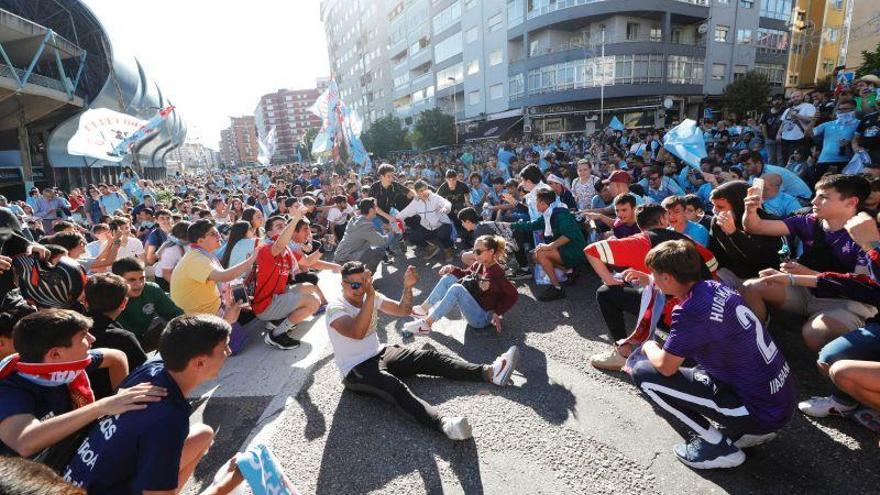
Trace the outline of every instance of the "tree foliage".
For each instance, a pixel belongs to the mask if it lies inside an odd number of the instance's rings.
[[[439,108],[422,111],[418,116],[414,125],[413,134],[413,139],[418,147],[422,149],[426,149],[438,146],[450,145],[455,143],[455,128],[453,116],[443,113]]]
[[[378,157],[386,157],[389,152],[407,149],[408,147],[407,132],[400,119],[392,115],[388,115],[372,123],[369,128],[362,136],[362,140],[367,150]]]
[[[721,97],[721,102],[725,112],[734,114],[738,117],[742,117],[750,113],[763,111],[766,107],[771,92],[771,88],[766,76],[755,71],[751,71],[727,85]]]
[[[303,154],[302,159],[308,161],[312,161],[311,151],[314,140],[318,133],[318,130],[314,128],[309,128],[303,137]]]
[[[870,74],[875,74],[880,75],[880,43],[876,46],[873,52],[863,51],[861,53],[863,62],[856,72],[857,77],[861,77]]]

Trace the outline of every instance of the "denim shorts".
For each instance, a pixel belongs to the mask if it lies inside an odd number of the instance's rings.
[[[824,346],[819,353],[818,362],[831,365],[838,361],[843,360],[880,361],[880,323],[871,322],[833,340]]]

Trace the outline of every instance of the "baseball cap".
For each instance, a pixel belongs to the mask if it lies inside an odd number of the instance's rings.
[[[603,184],[615,183],[631,184],[631,177],[626,171],[622,170],[615,170],[609,175],[608,179],[602,180]]]

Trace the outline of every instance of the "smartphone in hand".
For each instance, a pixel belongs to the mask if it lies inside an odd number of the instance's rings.
[[[764,184],[764,179],[760,178],[756,178],[753,180],[752,187],[753,187],[758,190],[759,196],[763,198]]]

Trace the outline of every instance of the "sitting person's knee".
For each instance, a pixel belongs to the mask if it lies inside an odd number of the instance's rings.
[[[851,361],[847,360],[840,360],[831,365],[829,369],[829,376],[834,384],[840,388],[846,388],[852,382],[852,370]]]
[[[630,374],[631,380],[637,387],[641,388],[641,385],[647,378],[652,377],[656,378],[659,374],[655,367],[646,359],[643,359],[636,363],[632,368]]]
[[[190,433],[186,441],[200,450],[207,450],[213,444],[215,433],[212,427],[203,423],[201,424],[190,426]]]

